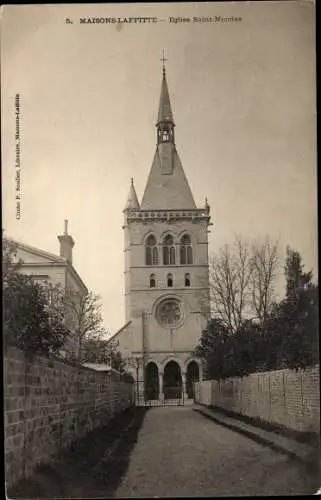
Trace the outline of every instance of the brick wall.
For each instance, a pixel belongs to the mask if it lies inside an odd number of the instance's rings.
[[[319,365],[305,370],[294,371],[287,369],[261,373],[255,373],[243,378],[233,378],[220,381],[205,381],[196,383],[195,390],[195,398],[196,402],[206,405],[216,406],[251,417],[256,417],[268,422],[278,424],[299,431],[305,431],[320,432],[320,404]]]
[[[32,362],[27,362],[22,351],[12,348],[4,356],[4,398],[6,483],[8,487],[22,477],[30,475],[38,464],[48,462],[62,449],[95,428],[104,425],[119,412],[133,404],[133,386],[112,380],[107,374],[76,366],[63,362],[35,356]]]

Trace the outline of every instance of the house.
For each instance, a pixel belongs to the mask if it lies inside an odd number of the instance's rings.
[[[59,285],[64,292],[68,291],[73,297],[83,297],[88,293],[88,289],[73,265],[72,260],[72,254],[74,245],[74,241],[72,237],[68,232],[68,221],[65,219],[64,233],[58,236],[60,247],[59,256],[15,240],[7,237],[5,239],[9,244],[13,244],[15,248],[15,261],[20,263],[19,272],[31,276],[37,283],[47,283],[52,286]],[[75,318],[67,310],[66,317],[66,324],[72,333],[75,329]],[[77,340],[75,336],[71,339],[69,347],[72,353],[76,356],[78,355],[78,349]]]

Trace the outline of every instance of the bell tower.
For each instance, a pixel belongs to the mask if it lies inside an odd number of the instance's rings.
[[[156,149],[144,192],[140,204],[132,180],[124,213],[125,253],[125,288],[126,320],[130,325],[126,334],[130,343],[132,356],[142,360],[139,376],[140,381],[145,388],[157,384],[157,398],[166,397],[175,384],[181,384],[181,394],[187,393],[189,363],[194,363],[194,372],[201,376],[202,368],[200,360],[194,358],[193,351],[197,344],[202,330],[206,326],[209,301],[208,259],[208,227],[210,223],[210,208],[206,200],[203,207],[197,208],[175,145],[175,126],[166,77],[165,58],[163,59],[160,99],[156,124],[157,136]]]

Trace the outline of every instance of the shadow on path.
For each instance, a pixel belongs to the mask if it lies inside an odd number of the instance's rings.
[[[135,444],[147,410],[146,408],[132,408],[119,415],[106,426],[95,430],[63,452],[56,462],[39,467],[32,477],[20,481],[7,491],[7,496],[12,499],[19,498],[23,499],[66,498],[108,498],[112,497],[128,467],[131,452]]]

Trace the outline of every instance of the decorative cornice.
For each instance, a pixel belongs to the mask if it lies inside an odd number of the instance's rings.
[[[171,223],[178,220],[192,220],[190,221],[195,222],[202,220],[209,222],[210,218],[209,211],[203,208],[201,209],[161,210],[127,210],[126,217],[128,222],[138,221],[144,223],[152,221],[161,221]]]
[[[129,266],[128,269],[140,269],[151,270],[153,269],[157,270],[162,269],[173,269],[180,268],[178,269],[191,268],[195,268],[202,267],[209,268],[208,264],[185,264],[179,265],[181,264],[171,265],[166,265],[160,264],[158,265],[154,265],[148,266],[150,265],[134,266]]]

